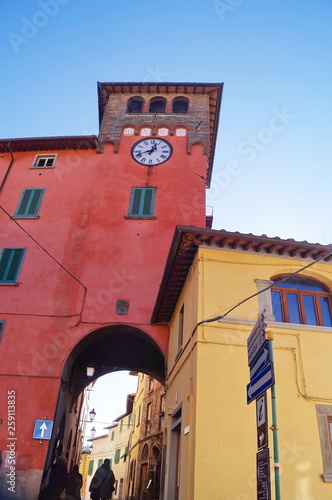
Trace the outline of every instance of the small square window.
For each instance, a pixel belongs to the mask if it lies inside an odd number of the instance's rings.
[[[57,155],[58,154],[50,154],[48,155],[36,155],[33,164],[30,168],[54,168]]]
[[[136,218],[154,218],[154,206],[155,192],[155,188],[132,188],[129,212],[129,217]]]
[[[15,218],[37,218],[39,209],[44,194],[45,188],[32,188],[30,189],[24,189],[20,200],[19,204],[15,213]]]
[[[16,282],[21,265],[22,261],[25,251],[25,249],[21,248],[4,248],[1,255],[0,262],[0,283],[5,284],[16,284]]]

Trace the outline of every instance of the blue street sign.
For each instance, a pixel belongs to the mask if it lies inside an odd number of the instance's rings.
[[[265,343],[265,344],[258,353],[256,357],[250,366],[250,380],[254,379],[263,368],[264,368],[267,363],[271,361],[268,342]]]
[[[41,439],[50,440],[51,438],[52,431],[53,425],[53,421],[43,420],[36,420],[34,429],[33,434],[33,438],[37,439]]]
[[[258,397],[265,391],[274,384],[274,375],[273,364],[270,362],[259,372],[255,378],[253,378],[247,386],[247,404],[251,403],[255,399]]]
[[[247,340],[248,356],[248,365],[250,366],[261,348],[265,343],[267,339],[266,330],[266,323],[265,316],[263,311],[260,315],[252,331]]]

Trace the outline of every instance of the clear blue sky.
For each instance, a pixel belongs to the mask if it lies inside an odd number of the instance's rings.
[[[214,208],[214,228],[324,243],[332,243],[331,210],[332,60],[332,2],[328,0],[170,0],[166,1],[129,0],[125,2],[106,0],[1,0],[0,5],[1,67],[0,90],[1,107],[0,138],[98,134],[97,81],[162,81],[225,82],[213,176],[207,203]]]
[[[332,243],[332,231],[330,221],[332,102],[331,96],[332,50],[332,3],[328,0],[203,0],[133,1],[119,2],[108,0],[18,0],[0,2],[1,42],[1,111],[0,138],[87,134],[98,133],[96,81],[174,81],[225,82],[212,187],[208,196],[208,204],[214,206],[214,228],[285,237],[324,243]]]

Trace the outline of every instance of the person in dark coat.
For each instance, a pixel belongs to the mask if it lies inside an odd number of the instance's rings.
[[[80,492],[81,486],[82,488],[83,480],[82,475],[80,474],[78,469],[78,465],[74,465],[68,477],[68,479],[66,487],[66,500],[79,500],[81,499]]]
[[[96,500],[110,500],[112,496],[112,493],[114,490],[115,477],[113,472],[110,467],[110,459],[105,459],[103,464],[98,468],[91,481],[89,491],[92,493],[91,498],[94,498]]]
[[[64,490],[66,486],[68,477],[67,468],[67,461],[65,456],[62,455],[57,458],[55,463],[52,466],[47,476],[45,494],[44,498],[48,500],[60,500],[60,497]]]

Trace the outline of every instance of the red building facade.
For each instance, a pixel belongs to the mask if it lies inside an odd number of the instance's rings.
[[[92,380],[86,376],[86,366],[95,367],[95,378],[115,370],[128,369],[146,373],[163,383],[167,356],[168,331],[166,326],[151,324],[151,317],[175,225],[206,226],[205,191],[210,182],[222,89],[222,84],[160,84],[98,83],[100,136],[59,137],[0,140],[0,215],[1,237],[0,272],[0,361],[1,425],[0,447],[2,459],[0,485],[3,498],[37,499],[43,472],[58,454],[63,453],[72,458],[77,456],[77,399],[82,390]],[[35,421],[54,421],[51,440],[33,438]]]

